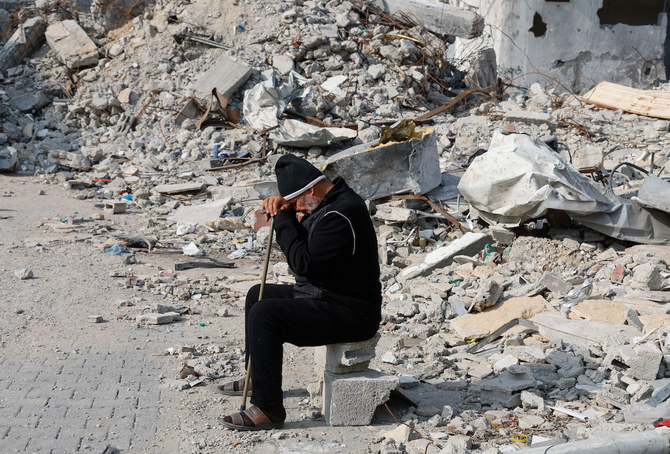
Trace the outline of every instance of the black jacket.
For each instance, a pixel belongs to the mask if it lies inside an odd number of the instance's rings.
[[[299,223],[293,210],[281,211],[275,216],[274,224],[278,243],[285,254],[290,267],[296,275],[296,293],[306,294],[315,289],[319,292],[311,296],[346,303],[353,303],[370,315],[378,315],[381,305],[381,288],[376,235],[369,215],[364,200],[349,187],[342,178],[338,177],[333,181],[334,185],[313,212]]]

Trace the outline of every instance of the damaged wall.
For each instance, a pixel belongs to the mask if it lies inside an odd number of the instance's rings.
[[[666,6],[664,0],[642,0],[634,2],[615,0],[494,0],[451,0],[457,6],[477,8],[487,23],[485,37],[478,40],[457,40],[456,57],[465,58],[479,48],[491,46],[496,50],[499,74],[503,77],[514,78],[516,84],[528,86],[534,82],[582,93],[604,80],[646,89],[654,80],[666,78],[663,59],[667,24]],[[536,72],[543,73],[556,80],[547,79]],[[559,80],[565,87],[558,87]]]

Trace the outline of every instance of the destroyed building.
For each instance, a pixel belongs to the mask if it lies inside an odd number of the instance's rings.
[[[535,0],[523,3],[512,0],[456,0],[455,4],[462,7],[471,7],[485,16],[489,25],[483,38],[475,41],[457,40],[456,57],[469,55],[478,47],[492,47],[496,52],[499,72],[527,87],[536,82],[562,90],[585,92],[602,80],[637,87],[649,86],[659,79],[666,79],[667,33],[667,3],[660,0],[649,0],[632,2],[613,0]]]
[[[670,453],[670,88],[663,64],[667,22],[665,2],[577,1],[290,0],[281,2],[224,0],[88,1],[0,1],[0,264],[0,291],[4,316],[0,319],[0,452],[316,452],[400,454],[590,452]],[[284,429],[248,434],[224,431],[217,418],[238,408],[239,400],[218,395],[216,385],[244,375],[244,297],[264,274],[262,263],[270,239],[268,283],[293,283],[293,274],[258,211],[262,199],[277,191],[273,164],[286,152],[306,158],[330,177],[341,176],[367,201],[377,236],[384,301],[378,334],[368,341],[306,349],[286,345],[284,376],[287,423]]]

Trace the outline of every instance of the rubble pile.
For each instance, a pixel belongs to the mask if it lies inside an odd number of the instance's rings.
[[[536,84],[524,90],[501,84],[472,87],[496,69],[490,48],[474,56],[471,68],[457,67],[448,58],[450,38],[363,1],[224,2],[212,11],[211,2],[158,0],[120,20],[98,1],[89,14],[73,21],[64,1],[38,6],[12,36],[3,36],[0,94],[0,171],[32,173],[44,183],[63,185],[73,197],[93,202],[92,215],[43,221],[42,229],[80,233],[103,254],[119,256],[111,276],[138,297],[114,303],[117,319],[146,329],[179,321],[194,324],[243,312],[245,291],[257,281],[258,263],[270,232],[255,216],[260,200],[276,191],[272,167],[282,152],[301,154],[328,173],[340,173],[368,199],[378,238],[384,296],[381,350],[371,366],[399,378],[397,392],[410,404],[399,417],[405,424],[379,437],[370,452],[392,453],[509,452],[523,446],[541,447],[605,435],[651,431],[655,423],[670,418],[670,318],[670,269],[668,195],[670,122],[587,105],[576,95]],[[528,196],[491,190],[479,200],[464,196],[471,180],[488,183],[519,169],[497,168],[499,175],[469,177],[468,173],[517,138],[532,144],[531,156],[549,155],[557,174],[579,180],[585,192],[548,185]],[[241,340],[171,348],[165,353],[181,364],[175,378],[161,377],[166,386],[181,390],[243,371]],[[275,249],[269,281],[292,283],[291,271]],[[604,198],[624,207],[617,223],[587,217],[605,211]],[[141,216],[147,219],[140,231],[126,232],[122,216]],[[250,271],[215,276],[196,268],[235,268]],[[304,400],[304,418],[320,418],[318,403]],[[517,203],[508,213],[495,208],[500,201]],[[577,213],[573,195],[586,205],[588,213]],[[0,23],[18,17],[0,8]],[[558,202],[533,211],[556,194]],[[150,255],[164,259],[159,266],[148,262]],[[18,279],[29,279],[27,270],[17,270]],[[660,189],[644,192],[646,184],[658,184]],[[163,302],[147,306],[150,296]],[[535,188],[529,176],[522,185]]]

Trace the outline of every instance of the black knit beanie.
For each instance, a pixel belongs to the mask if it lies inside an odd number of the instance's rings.
[[[280,157],[275,166],[275,171],[277,178],[277,182],[280,195],[287,200],[293,199],[326,178],[319,170],[307,161],[291,154],[287,154]]]

